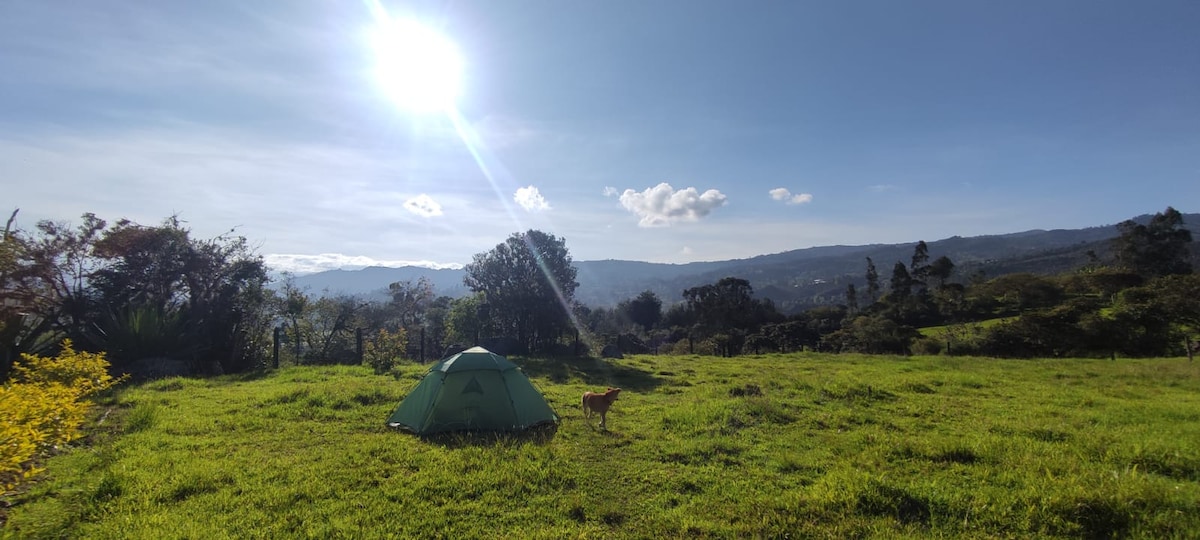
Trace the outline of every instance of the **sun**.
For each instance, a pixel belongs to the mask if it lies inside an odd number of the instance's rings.
[[[419,113],[448,111],[453,107],[458,97],[461,82],[462,60],[454,43],[434,30],[411,19],[386,19],[378,21],[371,35],[371,42],[375,57],[374,73],[384,93],[401,108]]]

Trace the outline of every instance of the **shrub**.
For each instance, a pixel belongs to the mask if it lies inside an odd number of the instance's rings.
[[[52,358],[26,354],[14,365],[12,381],[0,388],[0,492],[7,492],[40,471],[34,464],[36,459],[77,438],[90,403],[87,398],[120,382],[108,373],[109,364],[102,353],[91,353],[75,351],[70,340],[64,340],[60,354]]]
[[[394,332],[390,332],[385,329],[380,329],[378,333],[364,344],[363,359],[366,364],[371,366],[376,374],[384,374],[390,371],[397,360],[403,357],[408,345],[407,332],[403,327]]]
[[[937,355],[942,353],[944,344],[939,339],[932,337],[923,337],[914,341],[912,345],[912,353],[920,355]]]

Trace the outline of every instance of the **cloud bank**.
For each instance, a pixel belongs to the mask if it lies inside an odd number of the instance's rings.
[[[514,201],[527,211],[532,212],[547,210],[551,208],[549,204],[536,187],[532,185],[520,188],[514,193]]]
[[[676,191],[666,182],[640,192],[627,188],[618,199],[625,209],[640,217],[639,227],[666,227],[676,223],[697,221],[711,213],[714,209],[724,205],[728,198],[718,190],[710,189],[701,194],[696,188],[690,187]]]
[[[464,265],[456,263],[440,263],[423,260],[416,261],[404,260],[381,260],[363,256],[354,256],[335,253],[322,253],[313,255],[295,254],[267,254],[263,256],[264,261],[271,270],[279,272],[288,272],[299,275],[319,272],[336,269],[355,270],[368,267],[394,267],[414,266],[435,269],[461,269]]]

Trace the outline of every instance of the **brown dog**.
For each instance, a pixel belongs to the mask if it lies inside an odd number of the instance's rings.
[[[599,426],[602,429],[606,429],[606,414],[613,402],[617,400],[618,395],[621,389],[619,388],[608,387],[606,392],[602,393],[585,392],[582,397],[582,404],[583,410],[587,418],[591,417],[593,412],[599,413],[601,420]]]

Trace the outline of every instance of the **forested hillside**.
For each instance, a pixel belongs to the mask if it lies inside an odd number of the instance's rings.
[[[761,297],[772,299],[780,309],[790,312],[841,302],[846,284],[863,285],[863,260],[892,261],[907,258],[917,243],[814,247],[744,259],[675,265],[621,260],[575,261],[579,284],[576,300],[591,307],[611,307],[648,289],[669,304],[683,301],[683,290],[731,276],[748,280]],[[1009,234],[971,237],[954,236],[926,243],[930,250],[956,261],[958,279],[980,274],[993,277],[1020,271],[1049,276],[1088,264],[1093,258],[1110,258],[1110,240],[1118,235],[1116,224],[1072,230],[1035,230]],[[336,270],[295,277],[295,286],[312,291],[364,295],[383,295],[389,283],[427,279],[436,294],[457,298],[470,293],[462,284],[463,270],[410,267],[398,268],[373,267],[360,270]],[[1200,214],[1183,214],[1185,227],[1200,236]],[[1137,223],[1149,222],[1150,214],[1133,218]]]

